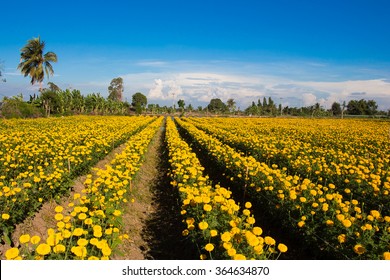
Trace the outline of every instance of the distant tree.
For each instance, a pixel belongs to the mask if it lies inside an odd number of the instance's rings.
[[[369,115],[375,115],[377,112],[378,105],[377,104],[374,100],[369,100],[367,101],[366,114]]]
[[[250,115],[258,115],[259,113],[260,108],[256,105],[254,101],[253,101],[251,105],[247,108],[245,110],[245,114]]]
[[[147,97],[141,93],[139,91],[132,96],[132,105],[135,109],[137,114],[140,114],[147,104]]]
[[[44,54],[43,53],[45,46],[45,42],[40,40],[40,37],[28,40],[27,44],[21,50],[21,61],[18,66],[18,68],[25,77],[30,75],[31,79],[31,84],[35,84],[37,81],[40,85],[40,90],[42,90],[42,83],[44,79],[45,73],[47,77],[54,74],[54,71],[51,62],[57,62],[57,55],[53,52],[48,52]]]
[[[179,101],[178,99],[178,103],[177,101],[178,106],[181,110],[183,113],[185,105],[185,101],[181,99]]]
[[[217,98],[216,99],[212,99],[207,107],[207,109],[211,112],[217,113],[218,112],[225,112],[227,110],[227,106],[223,103],[221,99]]]
[[[231,98],[227,100],[227,107],[229,111],[229,112],[234,113],[236,108],[235,104],[237,103],[234,101],[235,100]]]
[[[263,104],[262,104],[265,109],[268,105],[267,102],[266,97],[263,97]]]
[[[197,109],[198,112],[200,112],[204,109],[203,108],[202,106],[198,106]]]
[[[123,97],[123,93],[124,89],[123,84],[123,79],[120,77],[112,79],[112,80],[109,87],[108,88],[109,96],[108,94],[108,99],[115,101],[122,101]]]
[[[55,91],[61,91],[61,90],[57,85],[52,82],[48,82],[47,86],[48,85],[50,90]]]
[[[340,103],[336,102],[333,102],[332,106],[331,107],[332,114],[335,116],[337,116],[341,115],[342,111]]]
[[[192,105],[190,103],[187,107],[187,111],[192,112],[194,109]]]
[[[58,95],[57,92],[47,89],[43,89],[41,92],[40,99],[41,97],[43,108],[44,106],[45,114],[49,118],[51,113],[57,113],[59,112],[60,104],[60,100]]]
[[[359,100],[351,100],[348,102],[347,109],[348,114],[355,115],[373,115],[377,113],[377,109],[378,107],[377,103],[373,100],[369,100],[367,101],[363,99]]]
[[[350,100],[347,105],[347,110],[348,114],[353,115],[363,115],[365,110],[363,102],[359,102],[358,100]]]

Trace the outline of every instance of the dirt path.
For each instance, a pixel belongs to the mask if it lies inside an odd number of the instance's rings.
[[[148,151],[145,156],[145,160],[137,175],[134,186],[135,194],[135,201],[129,204],[124,215],[124,232],[128,234],[130,238],[122,243],[118,249],[123,253],[114,255],[113,259],[137,260],[148,259],[162,260],[167,259],[173,260],[178,259],[198,259],[199,255],[193,244],[184,238],[181,234],[183,227],[182,218],[180,214],[180,206],[177,189],[173,188],[167,175],[168,169],[168,158],[167,151],[164,145],[165,135],[165,127],[161,127],[149,147]]]
[[[160,153],[163,131],[161,127],[152,140],[144,157],[144,161],[134,180],[133,189],[132,200],[125,206],[125,210],[123,216],[123,233],[128,234],[129,238],[119,245],[115,254],[115,251],[111,259],[121,260],[141,260],[145,259],[146,252],[150,249],[148,243],[142,236],[142,231],[149,216],[157,210],[153,201],[153,195],[150,188],[160,179],[160,171],[158,168],[160,157]]]

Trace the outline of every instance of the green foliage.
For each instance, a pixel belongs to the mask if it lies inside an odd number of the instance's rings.
[[[0,115],[1,117],[10,118],[33,118],[39,117],[43,116],[41,110],[33,105],[23,101],[23,99],[20,95],[15,97],[9,98],[4,98],[4,99],[1,105]]]
[[[374,100],[369,100],[367,101],[363,99],[359,100],[351,100],[348,102],[347,109],[347,113],[351,115],[376,115],[378,106]]]
[[[334,116],[338,116],[341,115],[342,111],[340,103],[334,102],[331,107],[331,110]]]
[[[227,110],[227,106],[220,100],[222,99],[217,98],[216,99],[212,99],[207,107],[207,109],[211,112],[215,113],[219,113],[226,112]]]
[[[108,99],[115,101],[122,101],[123,95],[123,89],[124,91],[123,83],[123,79],[120,77],[112,79],[112,80],[109,87],[108,88],[109,96],[108,94]]]
[[[185,101],[181,99],[180,100],[179,99],[177,103],[179,108],[181,108],[182,112],[184,109],[185,105]]]
[[[139,91],[132,96],[132,106],[136,108],[139,107],[144,108],[147,104],[147,97],[141,93]]]

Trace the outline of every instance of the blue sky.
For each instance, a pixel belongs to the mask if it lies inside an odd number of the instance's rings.
[[[29,39],[39,36],[46,42],[46,51],[54,51],[58,56],[58,63],[54,64],[55,75],[49,79],[62,88],[78,88],[83,93],[99,92],[107,97],[107,88],[113,78],[120,76],[124,79],[125,96],[129,101],[135,92],[139,91],[147,95],[149,103],[170,105],[182,99],[194,106],[207,105],[211,98],[235,99],[239,108],[244,109],[253,101],[271,96],[277,103],[281,102],[285,106],[306,106],[318,102],[327,109],[335,101],[339,102],[363,98],[376,100],[382,110],[390,109],[390,19],[388,15],[390,1],[368,0],[341,1],[295,0],[254,1],[250,0],[230,1],[209,0],[187,1],[168,0],[118,1],[40,1],[35,8],[31,2],[22,0],[2,3],[0,54],[1,68],[7,82],[0,84],[0,96],[11,96],[22,92],[25,97],[37,91],[39,85],[31,86],[30,79],[22,77],[17,69],[21,49]]]

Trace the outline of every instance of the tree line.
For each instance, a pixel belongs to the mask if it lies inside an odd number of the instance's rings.
[[[32,85],[39,82],[39,94],[30,95],[29,101],[24,101],[22,94],[12,97],[5,97],[0,104],[0,117],[35,117],[55,115],[92,114],[105,115],[109,114],[118,115],[149,113],[153,114],[174,113],[223,114],[262,116],[290,115],[295,116],[330,116],[361,115],[372,116],[377,114],[390,116],[390,110],[386,112],[376,110],[378,106],[374,100],[350,100],[347,104],[334,102],[329,110],[325,110],[319,103],[305,107],[293,107],[277,105],[271,97],[259,99],[242,111],[236,108],[236,100],[228,99],[226,104],[219,98],[211,99],[209,104],[204,107],[200,106],[193,108],[191,104],[186,106],[184,99],[177,100],[178,110],[175,105],[169,107],[156,104],[148,104],[146,95],[138,92],[133,95],[131,103],[123,100],[124,85],[122,77],[113,78],[108,88],[108,97],[104,98],[100,93],[91,93],[84,96],[78,89],[67,89],[63,90],[50,81],[47,88],[41,87],[44,78],[54,74],[54,70],[52,64],[58,61],[57,55],[51,51],[44,53],[45,43],[39,37],[28,40],[27,44],[21,49],[20,60],[18,68],[25,77],[30,76]],[[0,68],[0,82],[7,82],[3,77]]]

